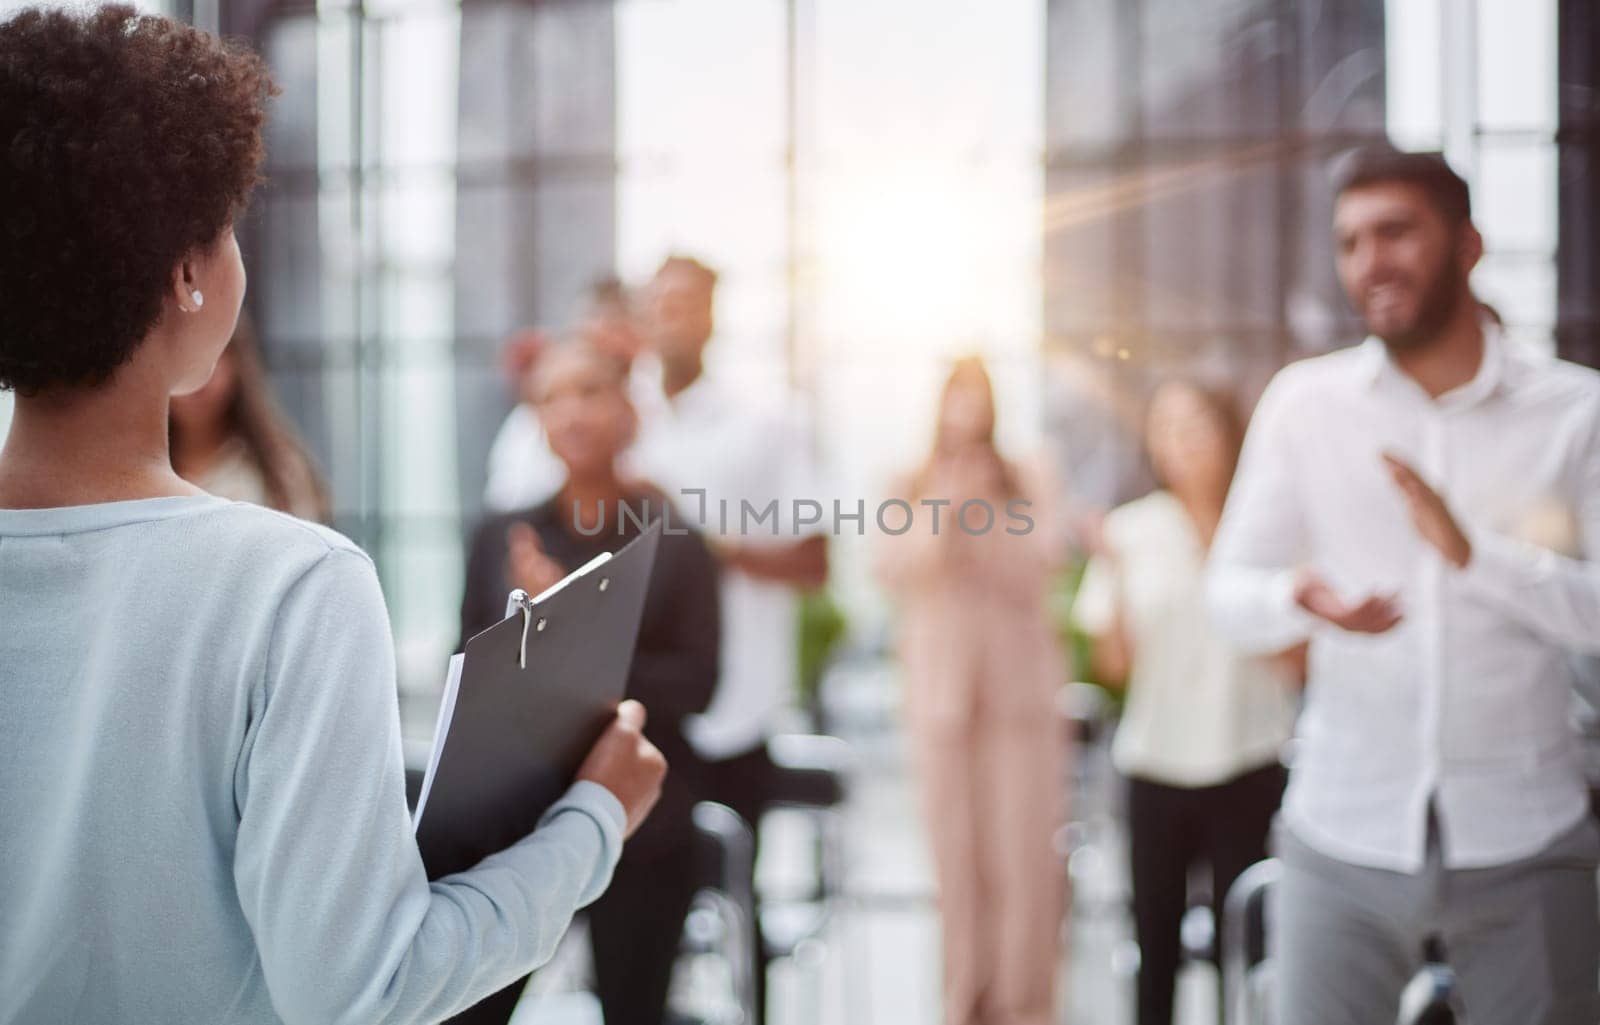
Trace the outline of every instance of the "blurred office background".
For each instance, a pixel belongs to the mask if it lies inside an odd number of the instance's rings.
[[[877,503],[889,475],[925,451],[935,393],[953,355],[983,352],[996,378],[1004,447],[1049,453],[1075,506],[1102,510],[1147,488],[1133,421],[1150,381],[1177,369],[1230,388],[1246,403],[1284,361],[1353,342],[1360,332],[1333,279],[1326,163],[1340,149],[1386,136],[1404,147],[1441,149],[1470,181],[1488,251],[1474,282],[1519,340],[1600,363],[1600,9],[1592,0],[290,0],[144,0],[143,6],[254,40],[284,88],[271,113],[266,184],[241,229],[250,294],[276,390],[332,481],[335,524],[375,556],[394,618],[406,728],[426,743],[446,658],[455,639],[465,533],[481,513],[487,447],[513,400],[498,364],[501,345],[517,329],[569,325],[591,280],[610,271],[641,284],[669,251],[692,253],[722,272],[710,373],[757,394],[792,391],[803,399],[831,494],[805,497]],[[869,756],[857,812],[864,931],[853,940],[887,981],[848,981],[848,963],[824,971],[828,1021],[932,1021],[937,1013],[937,958],[926,866],[894,736],[894,674],[883,660],[888,608],[870,583],[861,536],[837,537],[830,594],[846,625],[828,690]],[[1122,1021],[1128,968],[1113,854],[1104,855],[1102,877],[1080,878],[1067,1001],[1073,1021]]]
[[[1592,363],[1600,349],[1595,308],[1600,179],[1595,175],[1599,12],[1584,0],[869,0],[382,0],[309,4],[260,0],[143,0],[145,6],[255,40],[284,86],[270,124],[268,182],[241,231],[252,281],[249,295],[279,393],[333,481],[336,523],[374,553],[392,599],[407,693],[428,693],[450,642],[464,530],[480,512],[486,448],[512,400],[497,365],[500,344],[519,327],[568,325],[592,279],[611,270],[640,283],[668,251],[692,252],[723,272],[712,372],[755,389],[795,389],[805,400],[836,495],[870,499],[924,444],[935,386],[953,354],[984,352],[997,375],[1004,441],[1017,451],[1050,445],[1076,498],[1101,508],[1141,487],[1125,406],[1155,374],[1178,367],[1233,386],[1246,401],[1282,361],[1350,342],[1359,333],[1331,275],[1325,162],[1340,149],[1385,135],[1406,147],[1441,148],[1472,183],[1489,250],[1475,282],[1518,336]],[[839,600],[870,621],[878,611],[849,537],[841,539]]]

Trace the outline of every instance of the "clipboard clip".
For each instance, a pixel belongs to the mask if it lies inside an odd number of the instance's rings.
[[[533,614],[533,606],[549,597],[608,561],[613,556],[607,552],[597,556],[536,596],[531,596],[524,590],[519,588],[511,590],[508,595],[504,618],[510,618],[520,610],[523,618],[518,660],[519,668],[525,669],[528,633],[531,625],[534,632],[541,632],[546,628],[547,619],[541,616],[536,619]],[[599,579],[598,589],[603,592],[608,589],[610,582],[609,575]]]
[[[520,610],[522,617],[522,629],[518,657],[519,668],[526,669],[526,661],[527,641],[531,625],[537,633],[545,628],[546,620],[541,616],[535,623],[532,610],[534,599],[521,589],[513,589],[507,597],[506,615],[508,618]]]

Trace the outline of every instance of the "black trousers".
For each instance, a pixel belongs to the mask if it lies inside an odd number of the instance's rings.
[[[673,969],[681,943],[685,918],[698,883],[695,849],[691,844],[650,859],[630,860],[624,857],[606,894],[588,910],[597,989],[606,1025],[662,1025]]]
[[[711,799],[732,809],[750,826],[756,842],[756,853],[759,857],[760,821],[772,801],[777,770],[770,758],[766,746],[762,744],[749,752],[706,765]],[[757,942],[753,951],[754,963],[752,967],[756,1005],[753,1025],[763,1025],[766,1019],[767,957],[759,932],[759,900],[757,911]],[[754,894],[754,879],[748,881]]]
[[[722,761],[707,763],[706,768],[709,778],[710,798],[729,807],[740,815],[758,836],[760,819],[771,802],[776,770],[764,744],[752,750]]]
[[[685,917],[697,886],[696,862],[693,844],[683,844],[645,858],[624,854],[604,895],[587,910],[598,994],[606,1025],[662,1025],[672,973],[682,936]],[[507,1025],[526,982],[524,977],[449,1020],[452,1025]]]
[[[1223,901],[1229,887],[1243,870],[1266,856],[1268,831],[1280,802],[1286,777],[1282,767],[1276,764],[1246,773],[1220,785],[1190,788],[1170,786],[1135,777],[1129,779],[1129,820],[1134,917],[1140,956],[1137,991],[1138,1025],[1172,1025],[1176,974],[1181,960],[1180,922],[1187,907],[1187,884],[1191,867],[1202,862],[1210,867],[1213,883],[1213,913],[1220,941]]]

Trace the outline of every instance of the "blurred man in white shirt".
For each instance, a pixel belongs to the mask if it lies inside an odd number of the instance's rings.
[[[1580,749],[1569,722],[1573,651],[1600,647],[1600,379],[1592,371],[1515,348],[1482,313],[1467,280],[1484,247],[1471,218],[1467,186],[1439,156],[1373,148],[1350,157],[1339,174],[1334,229],[1339,277],[1372,335],[1359,346],[1286,367],[1263,394],[1211,557],[1209,598],[1219,625],[1247,650],[1270,651],[1310,637],[1310,669],[1302,736],[1276,839],[1285,867],[1272,936],[1279,1021],[1307,1025],[1390,1021],[1428,937],[1442,937],[1472,1021],[1578,1024],[1600,1019],[1600,935],[1594,875],[1600,844],[1587,808]],[[1557,507],[1577,524],[1579,557],[1566,557],[1529,542],[1523,525]]]
[[[689,739],[712,768],[712,792],[756,828],[769,798],[772,768],[764,741],[793,692],[797,663],[797,603],[799,593],[825,584],[829,558],[820,515],[802,515],[796,504],[822,501],[804,422],[786,401],[758,401],[706,378],[702,357],[713,336],[716,273],[696,260],[675,255],[664,262],[652,282],[646,334],[660,366],[663,402],[640,410],[640,430],[632,455],[632,469],[664,490],[681,516],[709,542],[721,566],[722,634],[720,678],[710,709],[690,726]]]

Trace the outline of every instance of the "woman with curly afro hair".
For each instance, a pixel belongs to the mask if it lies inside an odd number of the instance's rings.
[[[469,871],[428,883],[406,811],[390,626],[371,561],[339,534],[272,511],[210,496],[175,475],[168,450],[170,397],[204,385],[234,329],[246,281],[232,227],[257,179],[266,102],[275,90],[261,61],[246,50],[169,20],[113,7],[24,11],[0,23],[0,388],[16,391],[15,416],[0,459],[0,1022],[424,1022],[446,1018],[547,960],[574,912],[606,887],[624,838],[654,803],[665,764],[640,736],[643,709],[625,703],[570,790],[533,833]]]

